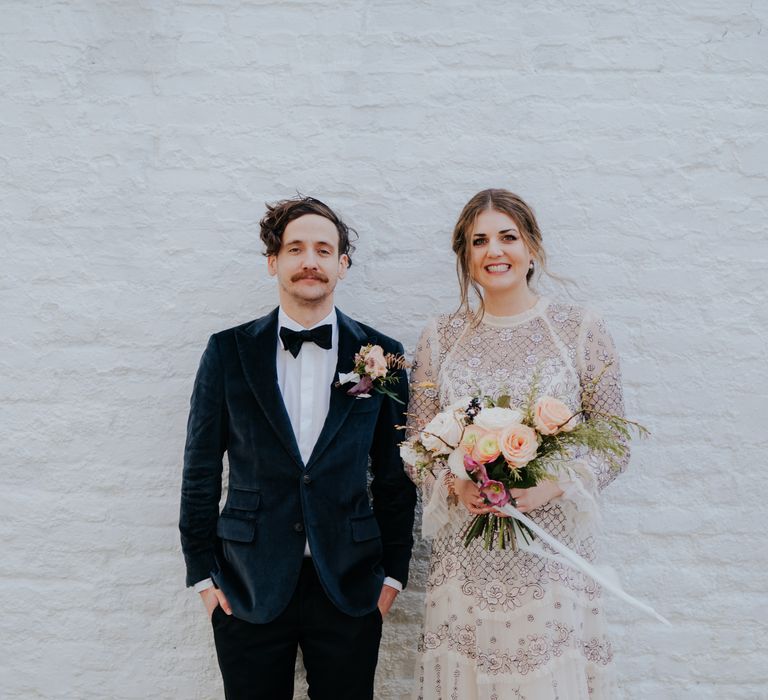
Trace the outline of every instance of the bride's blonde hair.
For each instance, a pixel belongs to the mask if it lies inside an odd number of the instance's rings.
[[[540,272],[546,271],[546,255],[543,247],[541,232],[532,208],[519,196],[505,189],[486,189],[473,196],[464,207],[454,228],[452,239],[452,248],[457,257],[457,272],[460,288],[460,302],[459,311],[471,315],[475,315],[477,320],[481,319],[485,311],[481,288],[471,276],[471,236],[478,215],[485,210],[494,210],[507,215],[514,221],[521,235],[522,240],[534,260],[534,268],[529,270],[526,277],[529,287],[537,267]],[[470,289],[474,290],[479,300],[477,311],[473,312],[470,305]]]

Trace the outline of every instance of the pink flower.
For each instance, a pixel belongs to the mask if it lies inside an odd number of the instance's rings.
[[[366,373],[371,379],[375,379],[386,376],[387,372],[387,361],[382,348],[378,345],[372,345],[365,354],[365,369]]]
[[[523,424],[515,424],[503,431],[500,437],[500,450],[506,460],[512,467],[519,468],[524,466],[533,459],[536,455],[538,447],[538,437],[535,430]]]
[[[498,507],[505,505],[509,502],[509,495],[503,483],[493,480],[489,480],[480,486],[480,492],[489,504]]]
[[[543,435],[552,435],[561,432],[570,432],[575,426],[575,421],[569,421],[573,413],[562,401],[548,396],[543,396],[536,401],[533,411],[533,420],[535,428]]]
[[[474,476],[474,481],[482,485],[488,481],[487,471],[482,463],[475,461],[470,455],[465,454],[463,459],[465,471],[469,474]]]
[[[469,473],[473,472],[476,468],[480,466],[480,463],[476,461],[468,454],[464,454],[463,459],[465,470]]]

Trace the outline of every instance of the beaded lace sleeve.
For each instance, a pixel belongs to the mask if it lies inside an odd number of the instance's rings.
[[[449,346],[446,335],[446,326],[444,317],[439,317],[431,322],[423,332],[417,345],[411,377],[410,397],[407,428],[408,438],[412,437],[432,419],[441,410],[440,391],[440,370],[445,348]],[[409,475],[420,486],[423,506],[422,521],[422,535],[426,538],[431,538],[452,521],[452,513],[456,510],[451,504],[451,499],[446,481],[447,467],[434,467],[434,473],[427,471],[419,475],[411,465],[407,465]]]
[[[411,440],[439,411],[439,393],[437,383],[439,351],[436,321],[432,320],[424,329],[416,346],[410,378],[410,385],[406,437]],[[435,477],[428,473],[417,473],[413,465],[406,463],[406,469],[410,478],[417,484],[421,486],[425,496],[429,496]]]
[[[613,339],[601,319],[591,314],[587,314],[580,330],[577,351],[577,358],[580,382],[582,389],[583,405],[586,410],[585,418],[589,419],[591,413],[606,413],[621,416],[625,416],[620,366]],[[606,487],[617,475],[625,470],[629,461],[628,443],[624,442],[627,449],[626,454],[612,465],[606,458],[588,451],[582,457],[593,477],[598,491]],[[602,376],[594,392],[588,393],[587,388],[602,372]]]

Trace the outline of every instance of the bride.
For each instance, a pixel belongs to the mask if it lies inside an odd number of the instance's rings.
[[[414,698],[421,700],[604,700],[612,698],[609,673],[614,654],[605,629],[600,587],[591,579],[561,563],[519,550],[485,550],[480,538],[463,547],[463,530],[475,515],[489,511],[473,481],[453,480],[447,471],[422,479],[409,467],[412,478],[422,484],[424,535],[434,538],[428,573],[424,628],[419,642],[420,664]],[[621,380],[614,345],[601,319],[583,308],[539,296],[530,284],[535,272],[546,268],[541,233],[532,209],[518,196],[500,188],[477,193],[462,210],[452,235],[461,292],[461,311],[432,319],[421,335],[413,368],[409,426],[411,435],[447,406],[470,394],[508,394],[521,403],[538,371],[540,392],[560,398],[575,412],[586,402],[586,408],[623,416]],[[592,562],[595,558],[599,494],[626,465],[627,455],[616,468],[597,455],[581,449],[555,477],[532,488],[511,491],[518,508],[565,545]],[[607,367],[594,394],[584,389]],[[469,304],[470,289],[476,291],[480,301],[474,311]]]

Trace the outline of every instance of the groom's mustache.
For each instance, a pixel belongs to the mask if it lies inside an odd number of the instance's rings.
[[[312,279],[323,282],[328,282],[328,278],[324,275],[319,273],[306,272],[308,273],[299,273],[293,276],[291,279],[292,282],[296,282],[305,279]]]

